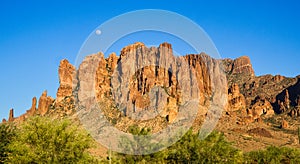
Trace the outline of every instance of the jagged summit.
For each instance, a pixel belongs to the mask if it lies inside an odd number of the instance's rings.
[[[228,108],[234,109],[251,108],[252,103],[254,100],[253,95],[261,95],[273,104],[273,108],[279,108],[274,110],[278,112],[282,111],[280,105],[284,100],[275,97],[286,89],[291,88],[293,84],[295,84],[296,80],[277,75],[273,77],[269,75],[259,77],[255,77],[254,71],[249,56],[242,56],[236,59],[223,59],[221,63],[213,59],[208,55],[204,53],[200,54],[191,54],[184,56],[185,59],[196,71],[199,83],[199,87],[201,91],[210,94],[211,84],[209,74],[205,73],[208,68],[218,64],[223,64],[227,76],[228,84],[227,88],[231,88],[228,93],[229,103]],[[106,95],[109,95],[109,88],[111,87],[109,79],[119,62],[122,62],[122,57],[131,55],[133,61],[137,61],[154,60],[146,57],[147,55],[152,53],[156,54],[156,61],[164,62],[173,55],[172,52],[172,45],[166,42],[162,43],[156,48],[147,48],[143,42],[137,42],[127,46],[122,49],[119,57],[114,53],[110,54],[108,58],[105,59],[103,54],[99,57],[104,59],[99,63],[96,78],[97,86],[95,89],[97,93],[97,98],[102,98]],[[65,98],[72,99],[73,90],[78,82],[76,78],[78,70],[77,72],[74,66],[65,59],[60,62],[58,72],[60,85],[57,91],[57,95],[54,102],[52,97],[47,97],[47,92],[43,92],[38,104],[39,106],[36,110],[34,106],[37,106],[36,98],[33,98],[32,107],[27,111],[25,115],[20,116],[22,121],[28,116],[38,113],[42,115],[46,114],[50,108],[63,107]],[[265,86],[270,86],[267,84],[272,83],[280,83],[284,81],[284,86],[280,86],[283,84],[278,84],[278,88],[270,97],[270,93],[263,94],[263,92],[256,93],[262,85]],[[155,83],[160,83],[156,80],[151,85],[151,82],[140,81],[138,85],[147,86],[148,88]],[[88,61],[94,58],[94,55],[90,55],[83,61]],[[293,100],[291,101],[295,101],[298,93],[294,93]],[[138,104],[140,100],[136,98],[132,99]],[[205,98],[202,97],[200,102],[203,102]],[[298,105],[293,102],[292,105]],[[19,120],[10,118],[10,120]],[[263,85],[260,81],[264,81]],[[209,63],[214,65],[208,65]]]
[[[238,58],[233,60],[231,59],[224,59],[224,65],[226,69],[226,73],[229,74],[246,74],[251,76],[255,76],[255,74],[249,57],[247,56],[242,56]]]
[[[217,104],[222,102],[220,97],[213,97],[217,90],[221,88],[220,92],[226,95],[226,103],[224,106],[224,110],[227,114],[224,119],[228,116],[230,121],[225,121],[221,118],[221,127],[226,129],[225,125],[230,122],[230,126],[241,128],[248,126],[256,126],[256,125],[268,127],[262,120],[268,121],[280,117],[290,121],[290,125],[299,125],[294,120],[300,119],[300,76],[293,78],[289,78],[279,75],[274,76],[270,75],[258,76],[256,77],[249,57],[243,56],[236,59],[214,59],[205,53],[197,54],[190,54],[185,56],[175,57],[172,51],[172,45],[168,43],[163,43],[156,47],[147,48],[144,43],[138,42],[124,47],[119,56],[112,52],[106,59],[102,53],[85,57],[78,70],[65,59],[61,61],[58,69],[59,85],[55,99],[47,95],[45,90],[38,100],[34,97],[32,100],[32,106],[22,115],[18,117],[14,117],[13,108],[10,112],[8,120],[3,119],[3,122],[21,122],[34,115],[50,115],[56,117],[64,117],[74,115],[76,112],[77,99],[84,96],[83,88],[94,88],[97,101],[108,104],[111,108],[116,108],[116,110],[104,110],[109,120],[114,123],[116,127],[125,131],[130,125],[135,124],[152,128],[153,132],[157,132],[170,123],[177,121],[179,110],[179,105],[183,102],[182,95],[198,95],[199,108],[193,127],[199,128],[209,109],[212,102]],[[154,112],[150,104],[151,90],[157,86],[157,93],[163,91],[168,94],[160,94],[159,101],[165,102],[161,108],[160,115],[149,120],[144,120],[144,115],[147,116]],[[128,100],[129,104],[120,108],[113,101]],[[115,81],[120,89],[120,95],[116,97],[113,89]],[[94,73],[88,69],[90,64],[97,64]],[[135,120],[131,115],[136,114],[143,119],[139,121]],[[191,79],[191,72],[195,73],[194,79]],[[283,126],[292,130],[294,126]],[[119,78],[113,78],[116,74],[122,76]],[[269,122],[270,126],[275,126],[273,122]],[[177,80],[178,75],[184,80]],[[95,76],[94,80],[89,78]]]
[[[136,43],[129,45],[125,47],[121,50],[120,56],[122,56],[129,52],[130,52],[137,49],[138,48],[145,47],[145,44],[141,42],[136,42]]]

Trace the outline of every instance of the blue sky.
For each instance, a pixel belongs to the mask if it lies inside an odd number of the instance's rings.
[[[186,1],[172,0],[144,0],[134,1],[126,0],[118,1],[114,0],[110,1],[60,1],[56,0],[46,1],[30,1],[2,0],[0,7],[0,71],[1,75],[0,98],[0,118],[7,118],[10,107],[14,108],[16,117],[31,107],[31,99],[35,96],[39,97],[44,90],[48,90],[48,94],[55,97],[58,84],[57,68],[61,59],[66,58],[73,64],[81,46],[89,34],[99,25],[113,17],[133,10],[144,9],[160,9],[172,11],[187,17],[201,26],[212,39],[223,58],[235,58],[247,54],[251,59],[256,75],[271,74],[281,74],[287,76],[295,76],[300,74],[299,64],[300,60],[300,1],[255,1],[251,0],[239,1],[210,1],[192,0]]]

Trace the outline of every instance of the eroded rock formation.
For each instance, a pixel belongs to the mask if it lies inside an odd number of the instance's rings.
[[[15,118],[14,117],[14,109],[10,109],[9,114],[8,122],[13,122]]]
[[[254,70],[253,70],[251,62],[249,57],[247,56],[243,56],[233,60],[229,59],[225,59],[224,61],[225,65],[225,71],[230,74],[242,74],[242,76],[247,75],[255,76]]]
[[[36,97],[33,97],[32,100],[32,105],[30,109],[26,111],[27,115],[29,116],[33,116],[36,112],[37,108],[37,101]]]
[[[56,98],[56,103],[57,103],[61,102],[63,98],[72,96],[73,88],[74,84],[72,83],[76,83],[75,79],[76,75],[76,71],[75,67],[71,64],[70,64],[68,60],[65,59],[60,62],[60,63],[58,71],[59,81],[60,86],[59,87],[57,91]]]
[[[262,97],[257,96],[257,97],[254,101],[252,106],[249,108],[254,111],[259,115],[273,115],[274,113],[274,111],[272,106],[270,102],[264,98]]]
[[[121,50],[119,58],[114,52],[106,58],[100,53],[86,57],[77,72],[75,67],[66,60],[61,60],[58,72],[60,85],[57,91],[56,100],[48,96],[46,91],[40,96],[38,105],[35,96],[32,100],[32,107],[24,114],[15,118],[11,109],[8,121],[15,121],[24,120],[30,116],[37,114],[44,115],[49,114],[49,110],[51,108],[50,114],[60,111],[62,116],[74,113],[76,101],[80,98],[90,98],[95,96],[98,101],[103,100],[109,100],[109,103],[116,102],[117,107],[127,116],[131,116],[135,114],[143,119],[143,114],[157,112],[169,122],[173,122],[177,117],[179,107],[185,100],[190,99],[197,98],[200,106],[198,114],[204,116],[212,105],[219,104],[228,104],[226,110],[228,112],[240,110],[248,114],[244,118],[245,122],[261,121],[260,115],[273,115],[274,113],[283,113],[288,112],[289,116],[296,117],[300,116],[300,98],[296,97],[300,95],[300,77],[294,78],[289,78],[278,75],[274,76],[270,75],[259,76],[255,76],[249,57],[245,56],[233,60],[229,59],[219,60],[214,59],[204,53],[198,54],[192,54],[180,57],[173,56],[173,52],[171,44],[167,43],[163,43],[156,48],[154,47],[149,48],[139,42],[125,47]],[[95,89],[94,95],[86,95],[89,93],[83,92],[84,88]],[[95,70],[89,70],[87,66],[91,64],[96,64]],[[158,107],[162,109],[161,111],[155,111],[154,107]],[[91,75],[96,77],[90,80]],[[124,100],[130,103],[123,104]],[[150,103],[152,102],[164,102],[162,103]]]
[[[240,93],[239,87],[238,85],[234,83],[229,89],[228,94],[228,111],[245,110],[246,108],[246,103],[244,95]]]
[[[48,96],[47,95],[47,91],[44,91],[40,97],[39,100],[38,107],[37,112],[38,110],[38,114],[42,115],[42,116],[46,114],[48,111],[50,107],[50,106],[54,101],[54,99],[52,97]]]

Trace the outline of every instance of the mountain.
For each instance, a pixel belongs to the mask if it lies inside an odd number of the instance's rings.
[[[32,107],[19,117],[14,117],[13,109],[11,109],[8,120],[3,119],[3,122],[21,122],[34,115],[49,115],[57,118],[70,116],[75,118],[85,115],[84,111],[93,110],[95,105],[103,112],[109,122],[119,129],[125,132],[130,125],[136,124],[142,127],[149,127],[153,132],[157,132],[172,124],[182,122],[187,125],[186,117],[192,119],[192,125],[195,130],[199,130],[205,119],[218,118],[216,129],[223,132],[228,139],[235,142],[237,146],[247,151],[270,145],[284,145],[297,146],[296,129],[300,124],[300,77],[290,78],[279,75],[273,75],[255,76],[249,57],[245,56],[235,59],[214,59],[205,53],[188,55],[177,57],[173,55],[172,45],[168,43],[163,43],[157,47],[148,47],[139,42],[122,48],[119,56],[112,52],[106,59],[102,53],[94,54],[86,57],[77,69],[65,59],[60,62],[58,73],[60,86],[57,91],[56,99],[47,96],[47,91],[43,92],[38,101],[34,96],[32,103]],[[220,111],[221,117],[217,117]]]

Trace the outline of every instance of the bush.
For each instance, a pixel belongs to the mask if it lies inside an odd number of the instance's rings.
[[[168,155],[167,159],[168,163],[175,163],[182,162],[186,163],[188,161],[191,163],[195,162],[198,163],[241,163],[243,160],[243,156],[242,152],[232,147],[230,143],[226,141],[224,135],[220,133],[214,132],[209,135],[205,140],[200,140],[197,134],[193,134],[191,130],[184,135],[182,139],[178,141],[178,142],[167,149]]]
[[[33,117],[25,122],[21,125],[12,141],[8,147],[10,152],[7,161],[10,163],[70,163],[87,162],[93,160],[91,156],[85,151],[91,147],[92,138],[83,130],[79,129],[78,126],[72,125],[69,120],[54,120],[49,118],[43,117]]]
[[[12,140],[15,135],[16,135],[15,126],[11,124],[7,123],[1,123],[0,126],[0,158],[0,163],[4,163],[5,159],[6,160],[8,152],[9,152],[8,147],[8,146]]]
[[[173,145],[166,149],[149,155],[137,155],[115,154],[113,158],[115,163],[231,163],[243,163],[243,153],[240,151],[232,147],[230,143],[225,141],[224,135],[220,133],[214,132],[208,136],[205,140],[200,140],[197,134],[193,134],[191,130],[190,130],[178,141]],[[149,133],[149,131],[142,129],[137,129],[136,127],[130,129],[131,134],[145,135]],[[141,147],[146,148],[146,145]],[[131,147],[129,143],[128,148]],[[125,144],[124,143],[119,144]]]
[[[128,128],[130,133],[134,135],[135,135],[134,138],[135,142],[133,144],[130,139],[124,138],[123,137],[121,143],[118,143],[123,146],[121,147],[126,147],[128,151],[137,153],[140,152],[146,152],[150,150],[150,144],[147,139],[147,135],[150,134],[150,129],[143,128],[139,128],[139,127],[135,125]],[[112,159],[114,163],[124,163],[128,164],[141,163],[163,163],[165,155],[164,152],[156,152],[158,153],[154,153],[147,155],[131,155],[119,153],[114,153]],[[142,138],[136,137],[142,135],[146,137],[141,139]],[[136,142],[139,146],[140,145],[138,149],[136,146]]]
[[[268,163],[272,164],[283,163],[300,163],[300,150],[286,147],[280,147],[270,146],[265,150],[253,151],[247,154],[246,155],[246,161],[248,161],[248,163]]]

